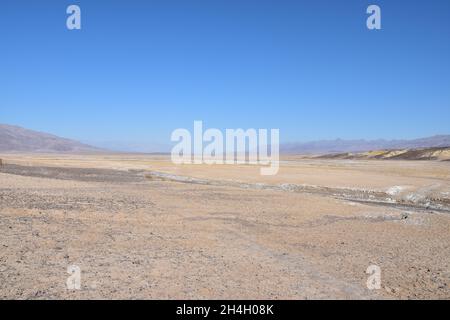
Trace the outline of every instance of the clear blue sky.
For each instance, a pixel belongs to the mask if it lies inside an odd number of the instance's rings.
[[[14,124],[84,141],[126,141],[161,144],[169,143],[171,131],[178,127],[192,128],[193,120],[203,120],[206,127],[227,128],[278,128],[283,142],[341,138],[412,138],[450,132],[450,0],[392,1],[335,0],[323,1],[210,0],[154,1],[75,0],[35,1],[9,0],[0,2],[0,123]],[[366,9],[369,4],[378,4],[382,11],[382,31],[369,31],[366,27]],[[66,29],[66,7],[71,4],[80,5],[82,13],[82,30],[70,31]]]

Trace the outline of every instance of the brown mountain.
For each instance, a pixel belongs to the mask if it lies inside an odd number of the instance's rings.
[[[105,150],[68,139],[45,133],[35,131],[12,125],[0,124],[0,152],[7,153],[89,153],[93,153],[104,152]]]

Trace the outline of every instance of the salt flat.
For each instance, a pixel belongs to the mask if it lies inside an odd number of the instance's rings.
[[[32,299],[129,298],[257,298],[310,298],[367,299],[450,298],[450,162],[427,161],[325,160],[283,158],[278,176],[260,176],[259,167],[244,165],[173,165],[167,156],[129,155],[31,155],[12,154],[0,156],[5,164],[0,169],[0,297]],[[370,264],[381,267],[381,290],[368,290],[366,269]],[[81,290],[67,290],[68,265],[78,265],[81,270]]]

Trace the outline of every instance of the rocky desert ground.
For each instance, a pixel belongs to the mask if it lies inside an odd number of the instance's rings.
[[[260,176],[258,167],[246,165],[173,165],[168,156],[130,155],[49,155],[3,154],[0,170],[0,298],[5,299],[325,299],[450,299],[450,161],[432,161],[319,159],[283,158],[278,176]],[[366,269],[373,264],[381,269],[381,288],[368,290]],[[81,273],[80,290],[69,290],[66,285],[69,266],[77,266]]]

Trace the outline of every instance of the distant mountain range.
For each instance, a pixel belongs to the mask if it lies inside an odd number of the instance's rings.
[[[410,140],[341,140],[343,139],[317,141],[302,143],[281,144],[280,152],[284,154],[317,154],[350,153],[363,152],[377,150],[415,149],[422,148],[450,147],[450,135],[437,135],[432,137]],[[95,153],[113,152],[106,149],[96,147],[73,140],[59,137],[51,134],[39,132],[11,125],[0,124],[0,152],[7,153]],[[130,150],[123,149],[124,152],[130,152]]]
[[[280,146],[280,152],[286,154],[327,154],[353,152],[362,152],[376,150],[412,149],[425,148],[446,147],[450,147],[450,135],[437,135],[435,136],[410,140],[385,140],[381,139],[377,140],[341,140],[343,139],[317,141],[302,143],[295,143],[285,144]]]
[[[0,152],[7,153],[89,153],[105,152],[105,150],[100,148],[95,147],[72,140],[63,138],[49,134],[26,129],[16,126],[0,124]]]

